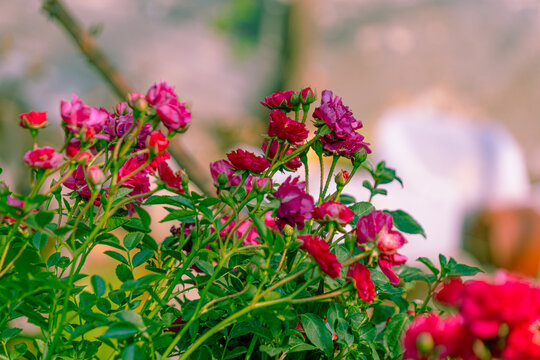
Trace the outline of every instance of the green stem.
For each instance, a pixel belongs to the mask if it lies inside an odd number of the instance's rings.
[[[339,158],[339,156],[333,156],[333,158],[330,170],[329,169],[328,175],[324,188],[324,190],[322,190],[322,194],[319,199],[319,205],[323,202],[331,180],[332,178],[333,173]]]

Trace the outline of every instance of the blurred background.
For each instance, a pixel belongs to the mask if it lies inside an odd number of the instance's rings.
[[[187,135],[178,137],[182,146],[206,174],[209,162],[223,158],[225,152],[241,145],[258,147],[267,126],[267,112],[258,102],[273,91],[313,87],[319,95],[323,89],[332,89],[364,124],[363,134],[373,147],[372,162],[384,159],[403,179],[404,187],[390,186],[388,198],[375,198],[377,208],[402,209],[412,214],[426,229],[427,239],[410,237],[404,253],[413,259],[419,256],[436,257],[439,252],[477,262],[510,268],[531,275],[538,275],[540,259],[540,70],[540,0],[227,0],[182,1],[178,0],[70,0],[63,3],[74,19],[95,38],[98,46],[136,92],[145,92],[156,80],[167,80],[191,107],[194,121]],[[0,0],[0,167],[4,168],[3,178],[15,191],[25,193],[28,171],[21,158],[31,145],[30,136],[18,126],[18,114],[32,110],[48,112],[51,124],[40,139],[40,145],[58,145],[61,137],[59,109],[60,98],[69,99],[74,92],[89,105],[103,106],[110,110],[121,99],[89,62],[57,19],[54,5],[45,12],[38,0]],[[348,191],[360,200],[368,199],[359,179]],[[350,165],[344,161],[338,166],[346,170]]]

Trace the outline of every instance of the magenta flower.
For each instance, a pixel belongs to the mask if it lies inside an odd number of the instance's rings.
[[[131,157],[119,170],[118,175],[120,181],[128,176],[132,176],[122,184],[123,187],[134,189],[129,193],[129,196],[133,196],[145,193],[150,191],[150,185],[149,178],[147,173],[147,169],[140,170],[135,173],[136,169],[137,169],[144,164],[144,161],[139,160],[137,157]],[[134,214],[134,205],[135,204],[131,203],[127,205],[129,215]],[[136,199],[135,202],[140,205],[141,202],[147,198],[147,196]],[[130,175],[134,173],[133,176]]]
[[[283,140],[286,140],[292,144],[299,145],[307,138],[309,133],[304,124],[289,118],[280,110],[275,109],[270,112],[269,119],[268,135],[271,137],[276,137]]]
[[[474,338],[468,331],[464,325],[463,320],[459,315],[450,317],[443,319],[438,316],[433,314],[417,316],[407,329],[404,339],[405,352],[404,357],[406,359],[425,360],[430,359],[445,359],[449,356],[453,358],[468,359],[475,359],[472,347]]]
[[[236,186],[241,182],[242,177],[239,175],[235,175],[234,168],[230,162],[226,160],[219,160],[210,164],[210,172],[215,185],[217,186],[220,185],[225,188]]]
[[[369,303],[372,303],[375,297],[375,286],[370,276],[370,272],[367,266],[358,262],[351,265],[348,270],[347,277],[352,280],[355,288],[357,289],[359,297],[363,300]]]
[[[164,161],[159,163],[157,167],[159,176],[162,181],[169,187],[181,193],[186,193],[183,187],[182,178],[181,172],[179,170],[175,175],[167,163]]]
[[[383,254],[381,253],[379,256],[378,263],[379,267],[383,273],[387,276],[391,283],[398,284],[399,282],[399,277],[394,273],[393,267],[403,265],[407,261],[407,257],[403,255],[397,253],[389,255]]]
[[[257,174],[261,173],[267,169],[270,165],[270,161],[266,160],[264,157],[258,156],[250,152],[240,149],[237,150],[229,153],[228,152],[227,156],[232,165],[237,169],[242,170],[248,170],[252,172]]]
[[[536,360],[540,359],[540,334],[540,318],[530,323],[524,323],[512,330],[508,336],[506,346],[502,354],[501,358],[507,360],[521,360],[525,359],[532,360]]]
[[[354,212],[345,205],[344,204],[332,201],[328,201],[315,208],[313,215],[314,219],[319,222],[335,222],[342,226],[347,224],[351,222],[354,218]]]
[[[277,211],[277,224],[281,231],[287,223],[292,227],[296,226],[300,230],[304,228],[304,221],[311,220],[314,209],[314,201],[312,197],[305,192],[305,182],[299,182],[299,178],[295,178],[292,182],[289,176],[273,195],[280,200],[280,205]]]
[[[60,110],[63,121],[63,125],[66,130],[76,134],[80,134],[86,140],[93,138],[95,134],[101,131],[110,114],[106,110],[101,108],[99,109],[85,104],[73,93],[71,104],[63,100],[61,100]]]
[[[47,126],[47,112],[40,112],[32,111],[29,113],[23,113],[19,115],[20,119],[20,126],[24,128],[31,129],[39,129]]]
[[[266,97],[261,103],[264,106],[270,109],[280,109],[284,110],[289,111],[293,109],[293,105],[291,101],[291,97],[295,96],[297,93],[291,90],[281,92],[279,91]]]
[[[398,249],[402,247],[407,241],[400,232],[394,231],[392,230],[393,224],[393,219],[390,214],[377,210],[378,211],[373,211],[369,214],[360,218],[357,224],[357,238],[359,245],[371,241],[375,241],[381,253],[388,255],[396,253]]]
[[[461,278],[462,277],[452,277],[446,280],[437,291],[433,297],[440,303],[449,306],[458,307],[461,303],[465,286]]]
[[[45,147],[37,148],[26,153],[23,158],[24,162],[30,166],[36,168],[49,169],[58,167],[58,166],[63,159],[63,156],[55,151],[52,147],[46,146]]]
[[[330,153],[335,153],[349,158],[353,158],[355,153],[363,148],[370,154],[369,144],[364,142],[364,137],[355,131],[362,127],[362,123],[354,118],[352,113],[347,106],[343,105],[340,97],[333,97],[333,93],[328,90],[324,90],[322,94],[320,107],[316,108],[312,116],[319,121],[316,125],[326,124],[332,132],[323,136],[320,140],[322,142],[324,150]]]
[[[76,191],[79,196],[84,199],[90,199],[92,194],[91,189],[90,191],[89,185],[85,177],[83,167],[80,165],[78,165],[74,172],[64,181],[63,185],[67,188]],[[100,204],[99,195],[95,202],[95,206]]]
[[[240,222],[240,223],[236,229],[236,234],[239,239],[242,239],[242,245],[255,245],[260,244],[259,235],[256,229],[253,224],[252,220],[248,218]],[[232,221],[220,231],[220,236],[224,238],[228,236],[233,229],[235,228],[236,224],[235,220]],[[226,223],[229,217],[225,217],[220,220],[222,224]]]
[[[123,115],[117,116],[112,115],[108,117],[104,127],[104,134],[99,134],[95,137],[110,141],[121,137],[125,135],[129,132],[132,127],[132,125],[134,129],[137,124],[133,126],[133,115],[131,113]],[[146,148],[147,139],[151,132],[151,124],[144,124],[142,127],[137,139],[137,143],[135,146],[135,150],[141,150]]]
[[[155,109],[156,113],[166,127],[170,130],[185,131],[191,120],[191,113],[189,109],[187,109],[185,103],[179,101],[174,89],[164,82],[157,83],[149,89],[146,95],[146,99],[151,106]]]
[[[337,259],[336,255],[330,252],[328,243],[316,235],[299,235],[297,238],[303,242],[301,248],[305,250],[315,259],[322,271],[329,275],[330,277],[335,278],[340,277],[341,268],[342,266]]]

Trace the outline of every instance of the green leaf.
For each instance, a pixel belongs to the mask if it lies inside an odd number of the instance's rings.
[[[119,320],[130,323],[136,326],[139,330],[143,330],[145,328],[141,315],[133,311],[128,310],[124,310],[114,315],[119,319]]]
[[[10,359],[17,359],[24,355],[28,350],[28,347],[26,343],[20,343],[16,345],[15,345],[14,349],[10,354]]]
[[[107,339],[125,339],[135,335],[139,332],[139,330],[136,325],[128,322],[119,322],[111,325],[107,330],[103,336],[102,334],[102,338]]]
[[[307,313],[301,316],[302,324],[308,338],[316,347],[320,349],[325,353],[328,358],[333,359],[333,348],[332,335],[326,326],[323,320],[318,316],[311,313]]]
[[[123,243],[125,247],[129,250],[131,250],[135,248],[142,240],[145,235],[143,232],[134,232],[127,234],[124,238]]]
[[[7,342],[8,341],[12,338],[18,335],[22,330],[23,329],[17,328],[10,328],[3,331],[2,332],[0,336],[0,338],[3,342]]]
[[[479,268],[475,267],[464,264],[458,264],[452,257],[449,262],[450,267],[447,275],[460,276],[472,276],[478,273],[482,272],[484,271]]]
[[[179,195],[175,196],[152,196],[145,201],[143,205],[151,205],[158,204],[162,205],[185,206],[189,208],[194,209],[192,201],[184,196]]]
[[[119,227],[128,222],[129,222],[129,219],[127,219],[119,217],[112,217],[107,220],[107,223],[104,230],[106,231],[104,232],[109,232]]]
[[[346,205],[353,204],[357,201],[355,199],[353,196],[346,194],[341,194],[339,198],[339,202]]]
[[[105,281],[101,277],[97,275],[93,275],[91,278],[91,282],[94,293],[99,297],[103,296],[104,295],[106,290],[106,286]]]
[[[127,265],[128,263],[127,259],[121,254],[115,251],[109,250],[108,250],[104,252],[104,254]]]
[[[196,213],[192,210],[173,210],[175,211],[170,212],[165,218],[160,221],[161,223],[173,220],[177,220],[181,221],[192,217]]]
[[[140,206],[135,206],[135,210],[137,213],[143,225],[147,228],[150,228],[151,218],[147,211]]]
[[[394,211],[384,211],[389,214],[393,217],[394,224],[398,230],[410,234],[419,234],[426,238],[426,235],[423,229],[419,223],[407,213],[402,210],[398,210]]]
[[[145,352],[136,344],[130,344],[130,345],[126,347],[123,351],[121,355],[122,356],[122,360],[144,360],[147,358]]]
[[[349,208],[353,211],[355,215],[356,216],[360,217],[368,215],[370,213],[375,210],[375,208],[371,203],[367,202],[359,202],[354,204]]]
[[[133,280],[134,278],[131,270],[127,265],[123,264],[120,264],[116,267],[115,272],[117,276],[120,281],[125,282],[129,280]]]
[[[392,356],[394,358],[401,354],[402,350],[400,341],[402,336],[410,320],[408,313],[398,313],[392,317],[386,326],[384,332],[383,339],[383,343],[385,348]]]
[[[48,235],[44,233],[38,232],[33,236],[32,240],[32,244],[37,250],[41,250],[46,244],[48,240]]]
[[[139,266],[147,261],[154,256],[154,251],[150,250],[142,250],[134,256],[132,260],[132,264],[134,268]]]
[[[48,258],[47,262],[47,266],[50,267],[54,266],[57,264],[61,257],[61,255],[59,252],[55,252]]]
[[[437,276],[439,274],[439,270],[437,269],[429,258],[424,257],[420,257],[416,260],[418,261],[425,265],[425,266],[429,268],[429,269],[433,274]]]

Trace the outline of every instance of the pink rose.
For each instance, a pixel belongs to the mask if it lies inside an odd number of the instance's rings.
[[[191,120],[191,112],[186,108],[185,103],[179,101],[175,93],[173,88],[169,86],[165,81],[157,83],[149,89],[146,95],[146,99],[151,106],[155,109],[156,113],[166,127],[171,131],[173,130],[182,131],[186,130]]]
[[[36,148],[35,150],[29,151],[25,154],[23,159],[25,163],[33,167],[38,168],[49,169],[58,167],[58,166],[63,159],[63,155],[55,152],[55,150],[51,147],[46,146],[41,148]]]
[[[375,286],[370,276],[370,272],[367,266],[358,262],[351,265],[348,270],[347,277],[348,278],[352,279],[355,288],[356,288],[361,299],[369,303],[372,303],[375,297]]]
[[[332,201],[328,201],[315,208],[313,215],[314,219],[319,222],[328,222],[332,221],[336,222],[340,225],[345,225],[351,222],[354,218],[354,212],[345,205],[337,202]]]
[[[155,130],[150,133],[150,135],[147,140],[147,146],[150,150],[151,152],[155,154],[159,154],[165,151],[167,148],[169,144],[169,140],[162,134],[160,130]]]

